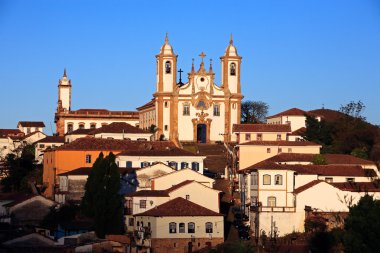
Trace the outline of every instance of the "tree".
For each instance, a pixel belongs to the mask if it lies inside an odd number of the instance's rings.
[[[361,115],[362,111],[364,110],[366,106],[365,107],[364,103],[359,100],[358,102],[351,101],[347,104],[345,105],[341,105],[339,111],[347,116],[365,121],[366,118]]]
[[[349,211],[349,215],[345,221],[345,225],[344,244],[345,252],[349,253],[358,252],[377,252],[380,248],[380,204],[380,200],[374,200],[373,196],[367,194],[361,198],[357,204],[350,207]]]
[[[318,143],[319,144],[323,145],[324,149],[325,148],[332,144],[334,129],[333,124],[331,124],[323,120],[319,121],[315,118],[311,116],[307,115],[306,116],[306,130],[304,136],[303,136],[306,140]]]
[[[322,154],[318,154],[314,156],[312,160],[312,163],[315,165],[326,165],[327,163],[325,156],[322,155]]]
[[[119,193],[120,187],[120,175],[118,169],[118,167],[115,162],[115,156],[111,153],[106,157],[101,153],[95,162],[85,185],[85,194],[82,200],[81,209],[86,216],[94,219],[95,234],[100,238],[104,238],[106,234],[121,234],[123,230],[123,212],[122,197]]]
[[[265,121],[266,115],[267,117],[269,107],[267,103],[260,101],[246,101],[241,104],[241,123],[264,123]]]

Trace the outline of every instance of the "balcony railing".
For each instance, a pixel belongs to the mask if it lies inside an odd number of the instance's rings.
[[[250,211],[253,212],[295,212],[296,210],[296,208],[295,207],[291,207],[275,206],[274,207],[270,206],[252,205],[250,207]]]

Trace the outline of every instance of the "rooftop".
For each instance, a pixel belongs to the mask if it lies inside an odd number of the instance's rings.
[[[136,108],[138,111],[150,108],[153,108],[155,105],[155,99],[152,99],[152,100],[145,104],[141,106]]]
[[[290,124],[234,124],[233,127],[232,131],[235,132],[291,132],[291,129]]]
[[[113,122],[113,123],[101,127],[90,132],[90,134],[110,133],[145,133],[143,134],[148,133],[149,135],[149,132],[124,122]]]
[[[41,121],[19,121],[18,123],[18,127],[20,125],[23,127],[45,127],[45,124]]]
[[[307,112],[302,110],[298,108],[292,108],[288,110],[287,110],[271,116],[267,117],[267,119],[276,118],[276,117],[285,116],[304,116],[308,113]]]
[[[252,141],[244,143],[238,145],[240,146],[247,145],[252,145],[269,146],[321,146],[318,144],[313,142],[307,141]]]
[[[18,129],[0,129],[0,137],[4,137],[15,136],[19,135],[20,136],[24,136],[24,133],[22,132]]]
[[[41,143],[63,143],[65,142],[65,138],[62,136],[46,136],[46,137],[36,142]]]
[[[351,155],[343,154],[321,154],[320,156],[324,157],[326,159],[326,163],[328,164],[332,164],[363,165],[375,165],[373,161],[371,161],[359,158]],[[277,163],[286,162],[312,162],[316,155],[316,154],[293,153],[281,153],[277,155],[267,159],[266,161],[277,162]]]

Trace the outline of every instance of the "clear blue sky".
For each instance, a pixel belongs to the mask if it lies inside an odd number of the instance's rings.
[[[65,66],[73,85],[72,108],[103,108],[113,110],[132,110],[150,100],[155,88],[155,57],[164,41],[165,32],[169,33],[170,42],[178,56],[178,67],[189,72],[192,58],[199,64],[199,52],[204,51],[208,59],[213,58],[217,81],[220,82],[220,58],[223,54],[232,32],[239,54],[243,57],[242,70],[242,90],[246,99],[264,101],[270,105],[270,115],[294,107],[308,110],[322,107],[336,109],[352,100],[362,100],[367,107],[364,114],[370,122],[380,125],[380,0],[330,0],[308,1],[303,0],[221,1],[94,1],[74,0],[34,1],[0,0],[0,128],[14,128],[19,120],[43,120],[47,126],[46,130],[50,134],[50,122],[54,126],[54,114],[57,102],[57,84]]]

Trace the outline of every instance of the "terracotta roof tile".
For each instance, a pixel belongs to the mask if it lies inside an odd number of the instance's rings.
[[[127,194],[126,196],[131,197],[169,197],[169,195],[167,191],[165,190],[141,190],[139,191],[135,191],[137,192]]]
[[[24,135],[25,134],[18,129],[0,129],[0,137],[1,137],[5,138],[3,137],[18,136],[23,137]]]
[[[307,112],[297,108],[291,108],[291,109],[281,112],[272,116],[267,117],[267,119],[276,118],[276,117],[285,116],[303,116],[308,113]]]
[[[77,129],[73,131],[67,133],[64,135],[87,135],[91,132],[95,130],[93,129],[87,129],[81,128],[83,129],[78,128],[80,129]]]
[[[342,183],[329,183],[333,186],[343,191],[360,192],[380,192],[380,184],[376,182],[346,182]]]
[[[108,133],[145,133],[149,133],[149,132],[124,122],[113,122],[113,123],[101,127],[90,132],[90,134],[95,135],[93,134]]]
[[[253,145],[270,146],[274,146],[272,145],[281,146],[322,146],[318,144],[313,142],[307,141],[251,141],[245,143],[239,144],[240,146],[243,145]]]
[[[64,137],[62,136],[46,136],[45,138],[38,141],[36,142],[39,143],[64,143],[65,141]]]
[[[287,135],[294,136],[303,136],[305,134],[306,130],[306,128],[304,127],[302,127],[294,131]]]
[[[152,149],[138,149],[140,150],[132,149],[124,151],[117,155],[118,156],[201,156],[191,152],[175,147],[161,148],[161,147],[157,149],[153,147]]]
[[[291,132],[291,129],[290,124],[235,124],[234,123],[232,132]]]
[[[90,174],[92,167],[80,167],[78,168],[73,170],[58,174],[60,176],[65,176],[82,175],[86,175],[88,176]],[[117,168],[119,169],[119,173],[122,174],[130,173],[131,172],[136,171],[136,168]]]
[[[162,217],[169,216],[173,217],[178,216],[223,216],[222,214],[215,212],[204,207],[184,199],[180,197],[178,197],[154,208],[142,213],[135,215],[136,216],[151,216]]]
[[[152,100],[145,104],[141,106],[136,108],[138,111],[143,110],[149,108],[151,108],[155,106],[155,99],[152,99]]]
[[[45,127],[45,124],[43,122],[39,121],[20,121],[19,120],[18,125],[20,125],[24,127]]]
[[[293,193],[297,194],[306,190],[322,182],[326,182],[322,180],[314,180],[306,184],[295,189],[294,189]]]
[[[192,183],[196,181],[192,180],[187,180],[185,181],[184,181],[167,189],[167,190],[165,191],[170,192],[174,191],[184,186]]]

